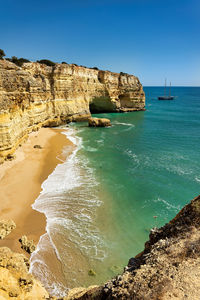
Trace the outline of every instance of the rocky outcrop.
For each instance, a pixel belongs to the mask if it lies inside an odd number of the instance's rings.
[[[0,239],[4,239],[8,234],[10,234],[12,230],[16,228],[16,223],[15,225],[14,221],[10,220],[1,220],[0,223]]]
[[[103,118],[90,118],[89,117],[88,122],[89,127],[107,127],[111,126],[111,123],[109,119]]]
[[[34,130],[38,130],[42,126],[57,126],[64,123],[83,120],[89,118],[92,112],[113,112],[143,110],[145,103],[145,97],[142,86],[136,76],[120,73],[115,73],[71,65],[65,64],[56,64],[53,68],[39,63],[25,63],[21,68],[10,62],[5,60],[0,60],[0,161],[11,155],[22,141],[27,138],[28,133]]]
[[[0,299],[10,299],[10,298],[18,300],[25,299],[23,300],[43,299],[48,299],[48,294],[39,281],[36,280],[32,275],[28,273],[29,265],[28,259],[24,255],[20,254],[13,253],[9,248],[4,247],[0,249]]]
[[[26,237],[28,236],[23,235],[19,240],[19,241],[21,244],[21,248],[26,251],[26,252],[30,254],[35,251],[36,247],[36,245],[35,245],[33,240],[30,240]]]

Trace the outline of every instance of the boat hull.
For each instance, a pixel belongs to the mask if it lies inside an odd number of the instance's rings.
[[[174,100],[174,96],[160,96],[159,95],[158,100]]]

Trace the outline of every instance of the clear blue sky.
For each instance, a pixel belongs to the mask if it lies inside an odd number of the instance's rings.
[[[69,63],[75,63],[91,67],[96,66],[100,68],[119,72],[121,71],[138,75],[143,85],[163,85],[165,77],[172,81],[172,85],[189,85],[200,86],[200,0],[103,0],[99,1],[93,0],[17,0],[0,0],[0,47],[6,52],[7,56],[25,57],[31,60],[36,60],[45,58],[58,62],[65,61]]]

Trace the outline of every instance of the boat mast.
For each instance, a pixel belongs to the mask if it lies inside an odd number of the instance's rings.
[[[165,78],[165,85],[164,92],[164,96],[166,96],[166,82],[167,80]]]
[[[171,81],[170,84],[169,91],[169,95],[171,98]]]

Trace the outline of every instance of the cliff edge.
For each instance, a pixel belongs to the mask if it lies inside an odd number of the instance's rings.
[[[86,119],[91,116],[91,112],[120,112],[144,110],[145,102],[145,97],[141,83],[137,77],[123,73],[116,73],[87,68],[70,64],[57,64],[52,67],[36,62],[25,63],[21,68],[13,63],[6,60],[0,60],[0,161],[10,157],[21,142],[26,138],[28,133],[43,126],[57,126],[68,122]]]

